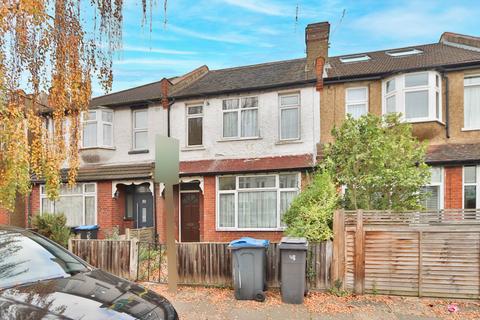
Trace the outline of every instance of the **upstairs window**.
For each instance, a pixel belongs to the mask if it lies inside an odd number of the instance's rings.
[[[258,97],[247,97],[246,98],[236,99],[231,99],[223,100],[222,110],[223,108],[223,138],[229,139],[240,138],[253,138],[259,136],[258,127]]]
[[[203,143],[203,106],[187,106],[187,146],[201,146]]]
[[[465,77],[464,82],[464,129],[471,129],[480,130],[480,75]]]
[[[139,110],[133,110],[133,150],[144,150],[148,149],[148,109],[141,109]]]
[[[83,148],[100,147],[113,147],[113,111],[108,109],[100,109],[96,110],[91,110],[83,114],[83,133],[82,144]]]
[[[290,94],[280,95],[279,99],[280,101],[280,140],[296,140],[300,139],[300,96],[299,92],[294,94]]]
[[[442,117],[441,112],[441,86],[440,75],[436,72],[431,71],[429,72],[424,72],[405,74],[387,79],[383,82],[383,113],[390,113],[396,112],[401,113],[407,122],[441,121]]]
[[[368,87],[360,87],[358,88],[350,88],[346,89],[345,99],[346,103],[346,113],[351,115],[355,119],[357,119],[364,115],[368,112]]]

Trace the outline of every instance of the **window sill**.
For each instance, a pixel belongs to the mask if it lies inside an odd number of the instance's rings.
[[[149,150],[147,149],[143,149],[145,150],[132,150],[127,153],[129,154],[144,154],[149,153]]]
[[[434,122],[438,123],[442,125],[445,125],[445,123],[439,120],[435,119],[427,119],[413,120],[409,120],[405,119],[404,122],[407,123],[418,124],[425,123],[429,123]]]
[[[224,138],[216,141],[219,142],[224,142],[241,141],[258,140],[264,139],[261,137],[248,137],[246,138]]]
[[[240,228],[216,228],[216,231],[221,232],[281,232],[285,231],[286,228],[244,228],[246,229]]]
[[[80,151],[87,150],[99,150],[97,149],[104,150],[116,150],[116,148],[115,147],[101,146],[97,146],[93,147],[84,147],[80,148]]]
[[[193,151],[204,150],[206,149],[203,145],[201,146],[186,146],[181,149],[181,151]]]
[[[296,140],[291,139],[293,140],[279,140],[274,144],[278,145],[293,144],[300,144],[304,142],[300,139],[294,139]]]
[[[462,132],[475,131],[480,131],[480,128],[462,128],[461,130]]]

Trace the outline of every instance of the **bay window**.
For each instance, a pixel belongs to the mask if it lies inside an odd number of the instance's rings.
[[[401,113],[404,119],[408,122],[441,121],[442,117],[441,112],[441,85],[440,76],[437,72],[431,71],[412,73],[399,75],[385,80],[382,85],[383,97],[383,114],[396,112]]]
[[[148,149],[148,109],[133,110],[133,150],[144,150]]]
[[[240,138],[253,138],[259,136],[258,127],[258,97],[246,97],[244,98],[223,100],[222,106],[223,116],[223,138],[229,139]]]
[[[345,96],[346,108],[346,114],[350,114],[354,119],[357,119],[364,115],[368,112],[368,87],[360,87],[358,88],[347,88]]]
[[[464,129],[469,130],[480,130],[480,75],[475,76],[471,76],[465,77],[464,82]]]
[[[83,125],[82,144],[83,148],[102,147],[113,147],[113,111],[108,109],[99,109],[97,110],[91,110],[84,113],[83,118]]]
[[[217,181],[217,228],[221,230],[275,230],[285,227],[281,221],[283,214],[287,211],[291,203],[299,191],[300,176],[299,173],[283,173],[281,174],[258,175],[242,176],[218,176]]]
[[[52,201],[47,197],[45,185],[40,185],[40,204],[41,214],[45,213],[62,214],[66,216],[68,226],[92,225],[96,224],[96,183],[83,183],[81,184],[77,184],[72,187],[65,185],[61,185],[58,199]]]
[[[300,96],[299,92],[294,94],[288,94],[280,95],[279,99],[280,101],[280,111],[279,109],[280,117],[280,140],[296,140],[300,139]]]
[[[424,206],[427,210],[439,210],[443,209],[443,171],[441,167],[430,167],[431,174],[431,178],[429,184],[422,189],[426,194]]]

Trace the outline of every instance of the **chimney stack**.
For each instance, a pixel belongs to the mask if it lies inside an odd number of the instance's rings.
[[[307,25],[305,32],[306,52],[307,57],[306,66],[306,72],[315,72],[317,76],[317,90],[321,90],[323,87],[323,77],[324,65],[328,56],[329,35],[330,25],[328,22],[320,22]]]

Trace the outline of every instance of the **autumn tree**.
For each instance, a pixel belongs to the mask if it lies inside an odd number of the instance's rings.
[[[78,163],[78,147],[80,132],[80,114],[87,109],[91,97],[92,79],[97,79],[106,92],[111,88],[113,78],[112,71],[112,56],[121,46],[123,0],[0,0],[0,206],[12,210],[17,193],[25,194],[29,191],[31,174],[45,178],[48,195],[52,198],[56,197],[61,180],[60,171],[63,163],[68,162],[68,183],[73,184],[77,175]],[[53,130],[47,130],[43,116],[43,111],[48,111],[53,120]],[[147,0],[142,0],[143,18],[147,17],[147,10],[153,7],[147,4]],[[42,92],[46,98],[42,100]]]
[[[338,188],[345,188],[343,205],[348,209],[405,210],[422,208],[421,204],[425,195],[420,189],[428,183],[430,176],[429,166],[425,163],[426,145],[412,135],[411,125],[401,121],[399,114],[392,114],[382,117],[369,114],[356,119],[349,117],[339,128],[335,128],[332,132],[335,141],[325,147],[324,165],[331,174]]]

